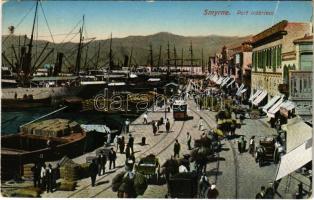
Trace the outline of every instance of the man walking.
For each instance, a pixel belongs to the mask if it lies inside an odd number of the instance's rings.
[[[147,112],[145,112],[143,116],[144,119],[143,124],[147,124],[148,123],[148,119]]]
[[[113,170],[115,167],[115,163],[116,157],[117,159],[116,153],[113,148],[111,148],[109,154],[109,169],[110,171],[112,164],[113,166]]]
[[[175,159],[177,155],[179,158],[180,149],[180,145],[177,139],[175,140],[174,149],[174,157]]]
[[[132,152],[133,154],[134,152],[134,147],[133,149],[134,142],[134,138],[130,133],[129,136],[128,144]]]
[[[193,149],[191,147],[191,141],[192,139],[190,134],[189,133],[188,131],[187,134],[187,142],[188,150],[189,150]]]
[[[37,161],[32,168],[31,169],[31,170],[33,174],[33,179],[34,187],[39,187],[40,185],[40,167]]]
[[[249,142],[249,152],[254,158],[255,152],[255,140],[254,142],[255,136],[252,136]]]
[[[96,178],[98,170],[97,167],[96,161],[95,158],[89,166],[89,170],[91,178],[92,187],[93,187],[95,186]]]
[[[170,122],[168,118],[167,117],[166,126],[166,132],[169,133],[170,129]]]
[[[125,122],[125,130],[126,132],[124,133],[128,134],[129,132],[129,126],[130,122],[128,118],[127,118]]]
[[[157,131],[157,127],[155,122],[153,122],[152,124],[153,130],[154,137],[156,135]]]
[[[203,128],[203,118],[201,116],[199,122],[198,126],[199,130],[201,130],[202,132]]]

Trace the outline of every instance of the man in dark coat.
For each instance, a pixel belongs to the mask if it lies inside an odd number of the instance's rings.
[[[168,118],[167,117],[166,126],[166,132],[169,133],[170,129],[170,122]]]
[[[121,155],[122,154],[124,153],[125,143],[124,136],[122,136],[119,142],[119,147]]]
[[[116,153],[113,148],[111,148],[109,154],[109,169],[110,171],[112,164],[113,166],[113,170],[115,167],[115,163],[116,157],[117,159]]]
[[[217,190],[215,185],[211,185],[211,186],[208,191],[208,194],[207,195],[208,199],[216,199],[217,198],[219,194],[218,190]]]
[[[91,178],[92,187],[93,187],[95,186],[96,178],[98,172],[97,163],[96,165],[96,160],[93,160],[91,164],[89,166],[89,170]]]
[[[102,154],[101,161],[101,168],[103,172],[103,176],[105,173],[105,168],[107,160],[107,156],[106,155],[102,153],[101,156]]]
[[[46,174],[47,186],[46,184],[47,193],[51,192],[52,194],[53,190],[53,172],[51,164],[48,164],[48,166],[46,170]]]
[[[36,162],[35,164],[31,169],[31,170],[33,174],[33,179],[34,187],[39,187],[40,185],[40,168],[39,163]]]
[[[175,159],[177,155],[179,158],[180,149],[180,145],[177,139],[175,140],[174,149],[174,155]]]
[[[134,147],[133,149],[134,143],[134,138],[130,133],[129,136],[128,144],[132,152],[133,154],[134,152]]]

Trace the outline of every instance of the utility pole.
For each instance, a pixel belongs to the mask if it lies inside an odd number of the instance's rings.
[[[100,41],[98,44],[98,50],[97,54],[96,63],[95,69],[98,68],[99,63],[100,49]]]
[[[109,76],[113,62],[112,64],[113,60],[112,62],[112,34],[111,32],[110,38],[109,53],[109,67],[107,71],[107,83],[109,83]]]

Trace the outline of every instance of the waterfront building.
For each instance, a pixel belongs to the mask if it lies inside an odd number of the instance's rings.
[[[256,106],[265,99],[264,105],[268,99],[269,100],[275,96],[284,94],[287,95],[288,91],[288,86],[284,87],[284,83],[283,62],[288,61],[287,57],[291,56],[291,55],[295,48],[293,42],[295,40],[301,37],[310,32],[310,23],[303,23],[289,22],[284,20],[254,36],[252,42],[252,71],[251,94],[253,94],[257,91],[263,91],[263,97],[256,101]],[[290,64],[290,66],[295,67],[295,64]]]

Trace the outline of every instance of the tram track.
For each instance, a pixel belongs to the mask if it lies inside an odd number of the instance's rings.
[[[235,178],[235,191],[234,198],[237,199],[238,197],[238,190],[239,182],[238,177],[239,173],[238,169],[239,169],[238,161],[236,151],[234,146],[230,140],[226,140],[230,146],[232,151],[233,157],[234,170]],[[203,121],[205,121],[206,124],[207,122],[208,127],[211,127],[208,122],[209,121],[211,121],[215,123],[215,120],[211,117],[204,114],[200,114],[194,110],[190,108],[190,110],[191,110],[199,116],[203,118],[204,119],[208,119]],[[216,175],[215,179],[215,183],[217,183],[218,178],[219,166],[219,154],[218,154]]]
[[[156,143],[144,151],[142,152],[137,156],[138,158],[142,156],[147,154],[147,152],[151,151],[153,149],[157,146],[161,144],[165,139],[169,133],[165,133]],[[77,191],[76,191],[68,196],[68,198],[72,197],[79,193],[84,191],[90,188],[91,184],[89,184],[85,186]],[[110,185],[99,192],[92,196],[90,197],[95,197],[99,195],[101,193],[111,188],[111,185]],[[110,175],[112,174],[110,173],[108,173],[97,180],[96,184],[104,179]],[[176,121],[173,123],[170,130],[172,130],[176,123]],[[115,173],[119,171],[122,171],[123,168],[122,168],[115,170]],[[181,127],[181,131],[183,129],[184,123],[183,123]],[[158,155],[163,152],[162,151],[157,154]],[[167,146],[169,147],[172,143]],[[179,135],[176,136],[176,137],[177,138]]]
[[[183,128],[185,124],[185,121],[174,121],[173,127],[175,123],[182,122],[182,126],[181,124],[180,130],[176,136],[172,139],[170,143],[166,145],[166,147],[161,149],[159,152],[153,154],[156,156],[156,157],[164,152],[172,145],[173,145],[174,141],[180,136],[183,131]],[[110,185],[99,192],[92,196],[90,197],[92,198],[97,197],[97,196],[111,188],[111,185]],[[149,149],[148,150],[148,151],[153,149],[151,148]],[[154,146],[158,146],[156,145],[158,144],[154,145]],[[168,132],[167,134],[169,134]],[[160,142],[159,143],[160,145]]]

